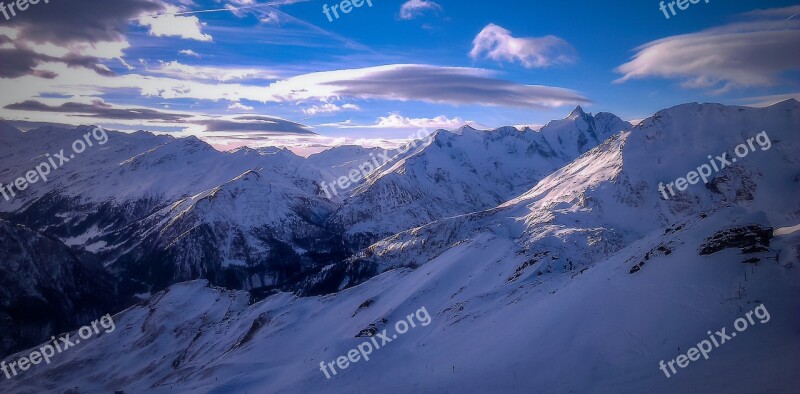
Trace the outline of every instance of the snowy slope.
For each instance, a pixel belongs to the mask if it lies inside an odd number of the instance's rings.
[[[741,264],[739,251],[730,249],[711,256],[698,256],[703,239],[721,227],[751,222],[756,218],[732,208],[673,233],[666,239],[655,233],[584,271],[565,272],[543,279],[530,278],[507,284],[505,279],[515,260],[508,240],[487,237],[452,249],[415,271],[399,270],[385,273],[359,286],[328,297],[297,298],[281,293],[249,307],[246,295],[207,287],[202,281],[176,285],[144,304],[114,317],[119,331],[104,335],[84,347],[65,354],[50,367],[36,367],[15,383],[13,393],[76,387],[88,393],[120,389],[136,392],[321,392],[343,393],[364,390],[390,392],[531,392],[605,392],[616,391],[695,392],[699,389],[720,392],[783,392],[797,383],[794,372],[800,359],[798,273],[787,261],[797,261],[798,234],[776,238],[764,258],[781,252],[781,263],[767,259],[757,266]],[[368,362],[357,362],[328,381],[319,369],[319,362],[334,360],[367,339],[354,336],[371,323],[384,318],[391,324],[424,306],[433,319],[431,325],[417,327],[372,354]],[[767,323],[757,325],[668,380],[657,365],[707,337],[705,332],[727,326],[762,302],[772,316]],[[630,260],[664,240],[673,244],[672,254],[651,258],[641,272],[629,274]],[[357,311],[366,300],[375,300],[368,308]]]

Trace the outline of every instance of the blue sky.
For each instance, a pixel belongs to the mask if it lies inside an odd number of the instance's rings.
[[[328,137],[371,138],[402,138],[421,128],[455,128],[467,121],[487,126],[538,124],[563,117],[578,103],[591,112],[610,111],[626,119],[641,119],[663,108],[690,101],[762,105],[779,99],[798,96],[800,26],[797,1],[700,1],[666,19],[657,1],[483,2],[413,0],[405,1],[374,0],[330,22],[322,10],[339,2],[294,0],[264,1],[120,0],[117,7],[104,6],[97,0],[67,3],[38,4],[0,24],[0,58],[12,67],[0,72],[0,86],[10,93],[0,101],[0,116],[7,119],[67,123],[95,123],[123,130],[145,129],[198,135],[223,147],[236,143],[263,145],[308,131]]]

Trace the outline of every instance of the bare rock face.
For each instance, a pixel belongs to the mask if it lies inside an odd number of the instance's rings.
[[[115,295],[112,277],[100,267],[83,256],[77,255],[60,241],[48,238],[22,225],[15,225],[0,219],[0,318],[0,330],[3,334],[0,340],[0,354],[5,355],[44,342],[52,336],[74,328],[98,317],[109,310]]]
[[[705,240],[701,246],[699,253],[702,255],[709,255],[728,248],[741,248],[743,253],[751,253],[769,250],[770,240],[773,236],[773,228],[756,225],[747,225],[749,226],[736,227],[723,230],[717,232]]]

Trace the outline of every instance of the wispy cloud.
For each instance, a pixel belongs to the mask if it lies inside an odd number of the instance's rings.
[[[265,69],[251,68],[220,67],[208,66],[196,66],[184,64],[177,61],[164,62],[162,61],[159,66],[147,69],[149,72],[187,80],[203,80],[227,82],[237,80],[275,80],[280,77],[274,71]]]
[[[401,7],[399,15],[400,19],[408,20],[413,19],[422,15],[426,12],[433,11],[441,11],[442,7],[436,2],[429,0],[407,0]]]
[[[742,103],[745,105],[757,107],[766,107],[787,100],[794,99],[800,101],[800,91],[795,93],[791,93],[772,95],[765,96],[749,97],[736,100],[736,102]]]

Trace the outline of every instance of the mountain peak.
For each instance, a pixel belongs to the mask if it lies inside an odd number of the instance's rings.
[[[573,119],[587,115],[579,104],[568,116],[567,118],[569,119]]]

